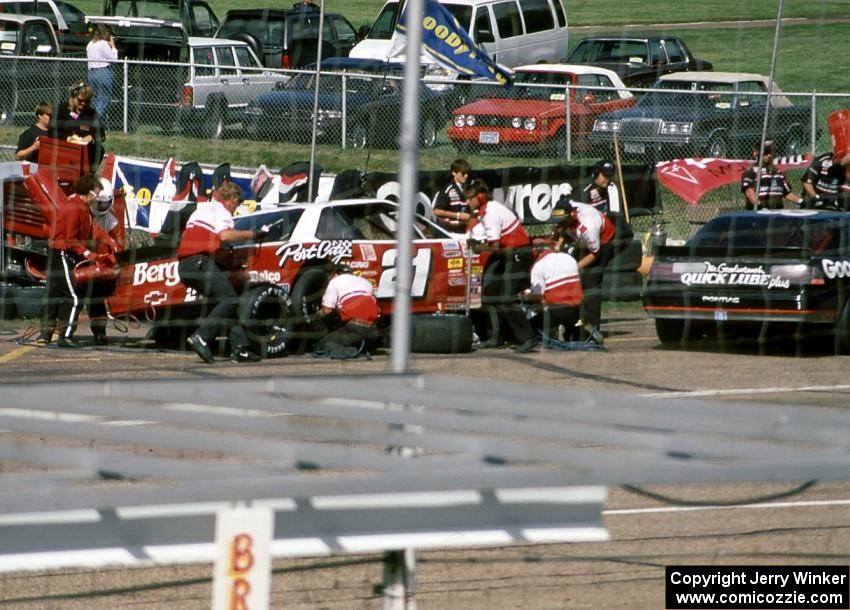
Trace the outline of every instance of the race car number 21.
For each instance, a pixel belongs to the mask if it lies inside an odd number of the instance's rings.
[[[425,297],[427,284],[431,268],[432,251],[427,248],[420,248],[413,259],[413,276],[411,286],[411,297]],[[381,263],[382,273],[375,294],[376,298],[392,298],[395,294],[397,268],[396,270],[397,249],[391,249],[384,252]]]

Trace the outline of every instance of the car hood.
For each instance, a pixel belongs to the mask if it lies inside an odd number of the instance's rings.
[[[307,109],[312,109],[314,102],[314,91],[273,91],[260,95],[250,102],[250,105],[264,108],[285,107],[289,107]],[[320,93],[319,98],[319,108],[341,108],[341,95],[337,93]],[[349,95],[349,104],[353,101],[351,95]]]
[[[536,100],[522,100],[484,99],[463,106],[455,110],[452,114],[482,114],[498,116],[538,116],[546,114],[554,110],[563,108],[565,102],[551,102]]]
[[[394,39],[369,39],[367,38],[357,43],[351,50],[348,55],[349,58],[362,59],[374,59],[393,62],[405,62],[405,54],[392,55]],[[423,52],[420,59],[420,64],[431,64],[435,63],[434,59],[427,53]],[[406,48],[402,44],[402,49]]]
[[[684,108],[675,106],[651,105],[643,106],[637,105],[629,108],[600,115],[599,119],[609,120],[636,119],[657,119],[687,122],[696,121],[711,116],[724,113],[728,114],[730,110],[716,110],[709,108],[696,109],[689,107]]]

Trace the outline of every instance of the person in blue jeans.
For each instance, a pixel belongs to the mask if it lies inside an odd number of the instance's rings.
[[[111,98],[112,88],[112,77],[110,60],[116,60],[118,56],[115,40],[110,27],[101,23],[93,28],[91,40],[86,47],[88,62],[88,81],[94,89],[93,107],[104,122]]]

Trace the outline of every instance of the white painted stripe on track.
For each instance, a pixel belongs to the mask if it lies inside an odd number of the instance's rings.
[[[609,509],[603,510],[603,515],[612,516],[649,514],[722,510],[776,509],[791,508],[805,508],[820,507],[843,506],[850,505],[850,499],[841,499],[837,500],[821,500],[767,503],[746,504],[726,506],[720,505],[698,506],[678,506],[625,509]]]
[[[640,395],[646,397],[674,398],[685,397],[699,397],[722,396],[768,394],[794,392],[821,392],[850,390],[850,385],[846,384],[839,385],[808,386],[790,387],[782,387],[778,386],[759,388],[738,388],[665,392],[647,393]]]

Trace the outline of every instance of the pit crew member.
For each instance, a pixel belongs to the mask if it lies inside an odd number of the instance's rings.
[[[317,314],[322,319],[326,320],[336,312],[342,325],[323,337],[317,344],[317,353],[330,355],[353,356],[374,347],[381,341],[376,325],[379,315],[379,310],[372,284],[367,280],[354,274],[349,266],[342,264],[337,264],[332,267],[331,277],[322,299],[321,308]]]
[[[771,139],[764,142],[763,155],[760,168],[755,164],[743,172],[741,180],[741,190],[745,197],[745,208],[749,210],[766,208],[767,209],[783,209],[785,199],[794,204],[800,205],[800,197],[791,190],[790,184],[785,176],[776,166],[773,162],[775,147]],[[758,156],[758,147],[754,151],[754,157]],[[756,173],[759,172],[758,185],[756,185],[757,178]]]

